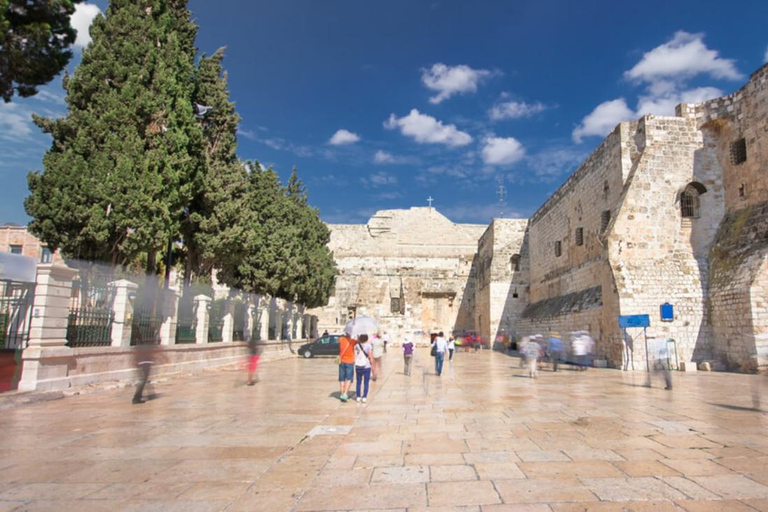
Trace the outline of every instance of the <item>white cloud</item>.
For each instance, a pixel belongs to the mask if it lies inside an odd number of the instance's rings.
[[[95,17],[101,13],[100,9],[95,4],[80,3],[76,5],[75,11],[72,15],[70,21],[72,26],[77,32],[77,36],[74,47],[85,48],[92,40],[89,33],[89,29]]]
[[[337,146],[353,144],[361,140],[360,136],[356,134],[345,129],[340,129],[329,139],[329,144]]]
[[[577,169],[586,156],[584,152],[574,147],[569,147],[554,147],[548,148],[528,158],[527,160],[539,181],[549,181],[558,178],[564,174],[569,173]]]
[[[424,85],[431,90],[438,92],[436,96],[431,97],[429,101],[434,104],[438,104],[447,99],[457,94],[472,93],[476,92],[479,83],[485,79],[494,75],[494,72],[487,70],[477,70],[465,65],[450,66],[440,63],[434,64],[430,69],[423,69],[421,78]]]
[[[763,59],[765,63],[768,63],[768,48],[767,48]]]
[[[374,162],[378,164],[390,164],[395,162],[395,157],[391,154],[385,151],[377,150],[374,156]]]
[[[668,116],[674,115],[675,107],[681,103],[698,103],[718,97],[724,94],[722,90],[712,87],[703,87],[685,91],[674,91],[657,96],[652,95],[642,96],[639,98],[637,110],[633,117],[640,117],[644,115],[649,114]]]
[[[523,102],[510,101],[508,102],[500,103],[493,106],[489,111],[489,117],[493,120],[516,119],[530,117],[547,109],[546,105],[539,102],[531,104]]]
[[[510,165],[522,159],[526,153],[521,143],[514,138],[488,137],[485,141],[482,151],[482,157],[485,164],[490,165]]]
[[[575,142],[580,143],[585,136],[598,136],[605,137],[618,123],[634,119],[635,113],[628,107],[625,98],[619,98],[619,99],[608,101],[599,105],[588,115],[584,118],[579,126],[574,130],[572,135]]]
[[[412,109],[408,115],[400,118],[396,118],[395,114],[391,114],[389,119],[384,123],[384,127],[388,129],[394,129],[399,128],[402,134],[412,138],[417,142],[423,144],[442,144],[453,147],[464,146],[471,143],[473,139],[470,135],[457,129],[453,124],[445,125],[440,121],[426,114],[422,114],[416,109]]]
[[[461,223],[475,223],[486,224],[495,218],[502,218],[501,214],[503,210],[503,218],[527,218],[518,212],[511,209],[509,205],[502,205],[497,202],[490,202],[492,203],[479,205],[478,204],[456,205],[448,206],[444,208],[437,207],[438,210],[454,222]]]
[[[643,58],[631,69],[624,74],[626,78],[650,83],[667,79],[684,79],[693,77],[700,74],[707,74],[713,78],[735,80],[742,79],[743,75],[736,69],[734,60],[720,58],[719,52],[707,48],[703,41],[704,34],[693,34],[683,31],[678,31],[671,40],[644,54]]]
[[[361,182],[366,186],[377,187],[397,184],[398,180],[396,176],[392,174],[388,173],[384,171],[380,171],[370,175],[366,178],[361,178]]]
[[[33,134],[32,111],[24,107],[18,103],[8,103],[0,102],[0,139],[19,141],[26,139]]]

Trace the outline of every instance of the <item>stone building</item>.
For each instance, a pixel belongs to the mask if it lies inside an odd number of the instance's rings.
[[[503,332],[517,335],[588,330],[597,341],[596,355],[615,367],[644,368],[646,340],[651,346],[673,338],[679,361],[690,363],[714,358],[731,368],[751,369],[768,364],[768,64],[752,74],[748,83],[734,94],[698,104],[680,104],[674,117],[647,116],[618,126],[529,220],[496,219],[488,226],[456,225],[432,209],[390,210],[377,213],[365,226],[331,225],[331,246],[340,270],[335,294],[320,315],[320,328],[338,330],[347,318],[359,313],[373,314],[391,331],[472,330],[491,340]],[[627,339],[617,323],[619,315],[649,314],[652,321],[645,340],[639,330],[629,331]],[[664,303],[673,306],[674,319],[662,322],[659,309]]]
[[[407,333],[417,335],[442,330],[447,332],[473,328],[472,312],[474,308],[473,266],[478,240],[487,226],[481,225],[455,224],[433,208],[412,208],[408,210],[385,210],[377,212],[366,225],[330,225],[331,235],[330,246],[339,270],[334,293],[325,307],[313,311],[318,317],[318,331],[340,332],[347,321],[356,315],[370,315],[378,319],[383,331],[387,331],[393,340]]]
[[[64,262],[57,251],[51,252],[44,244],[28,231],[27,227],[10,224],[0,225],[0,252],[7,252],[31,257],[39,263],[55,263],[60,264]]]

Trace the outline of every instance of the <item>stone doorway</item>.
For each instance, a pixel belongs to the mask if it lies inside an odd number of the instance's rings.
[[[421,299],[422,300],[421,309],[422,330],[426,333],[442,331],[449,335],[452,331],[456,315],[454,309],[454,293],[423,293]]]

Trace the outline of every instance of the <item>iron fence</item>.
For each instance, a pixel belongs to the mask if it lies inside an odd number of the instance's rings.
[[[162,317],[145,310],[137,312],[133,318],[131,336],[131,346],[160,345],[160,332],[163,321]]]
[[[84,347],[91,347],[110,346],[114,315],[113,308],[116,289],[108,284],[99,284],[77,280],[73,284],[66,336],[67,346],[75,348]]]
[[[0,349],[21,349],[26,348],[29,337],[34,291],[35,284],[3,280],[0,283]]]
[[[191,344],[196,343],[196,325],[191,322],[180,322],[177,324],[176,335],[176,344]]]

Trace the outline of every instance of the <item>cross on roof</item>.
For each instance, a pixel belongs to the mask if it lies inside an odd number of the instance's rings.
[[[434,201],[434,200],[431,196],[430,194],[430,196],[427,200],[429,203],[429,207],[432,208],[432,204]]]

